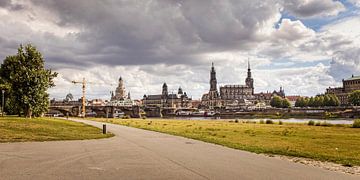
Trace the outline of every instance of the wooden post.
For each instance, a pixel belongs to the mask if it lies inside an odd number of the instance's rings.
[[[103,124],[103,134],[106,134],[106,124]]]

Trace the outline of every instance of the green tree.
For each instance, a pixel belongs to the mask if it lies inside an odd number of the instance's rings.
[[[314,107],[315,105],[315,101],[314,97],[310,97],[308,103],[309,108],[310,107]]]
[[[324,97],[324,100],[323,105],[326,106],[331,106],[331,99],[329,95],[327,93]]]
[[[339,106],[340,105],[340,101],[336,95],[332,94],[328,95],[330,96],[330,106]]]
[[[272,107],[281,108],[283,106],[282,103],[283,101],[281,97],[275,95],[272,99],[271,98],[270,104]]]
[[[295,107],[304,107],[304,101],[303,97],[299,97],[296,101],[295,103]]]
[[[290,108],[291,106],[291,104],[287,98],[283,98],[285,99],[282,99],[282,107],[285,108]]]
[[[353,91],[349,96],[348,99],[349,103],[353,105],[358,106],[360,105],[360,90],[355,90],[357,91]]]
[[[11,56],[6,57],[1,65],[0,70],[0,75],[5,82],[10,85],[9,96],[8,104],[9,104],[19,113],[24,113],[26,117],[39,116],[46,112],[49,104],[49,96],[47,92],[46,92],[48,88],[55,86],[53,80],[57,75],[57,73],[44,68],[44,60],[41,54],[35,47],[30,44],[24,46],[20,45],[17,55]]]

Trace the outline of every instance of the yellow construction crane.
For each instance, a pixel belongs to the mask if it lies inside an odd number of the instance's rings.
[[[91,82],[87,82],[85,78],[84,77],[82,81],[70,81],[74,84],[82,84],[82,109],[81,114],[80,116],[84,118],[85,118],[86,112],[86,100],[85,96],[86,92],[86,84],[92,84],[105,85],[103,84]],[[113,86],[116,84],[106,84],[109,85]]]
[[[84,118],[85,118],[86,110],[86,101],[85,97],[86,87],[86,81],[84,77],[82,82],[78,81],[70,81],[74,84],[81,83],[82,85],[82,112],[80,116]]]

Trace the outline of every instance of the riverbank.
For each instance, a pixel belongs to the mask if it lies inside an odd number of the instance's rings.
[[[113,134],[102,134],[102,130],[98,128],[92,126],[77,122],[58,119],[50,118],[33,118],[31,119],[12,116],[6,116],[4,117],[0,117],[0,143],[9,142],[43,141],[66,140],[74,140],[95,139],[104,138],[113,136]]]
[[[176,135],[208,142],[257,153],[273,154],[297,157],[303,157],[321,161],[328,161],[333,162],[347,166],[360,166],[360,160],[360,128],[353,128],[349,125],[325,126],[310,126],[303,124],[296,123],[270,124],[262,124],[238,120],[238,121],[233,120],[229,121],[219,120],[177,120],[155,119],[131,119],[127,120],[119,119],[112,119],[90,118],[92,120],[117,124]]]

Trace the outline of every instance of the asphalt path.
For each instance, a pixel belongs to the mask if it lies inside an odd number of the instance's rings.
[[[107,123],[107,129],[116,135],[115,137],[97,140],[62,141],[11,143],[0,143],[0,179],[34,179],[38,180],[45,179],[161,179],[272,179],[280,180],[284,179],[288,180],[305,179],[322,179],[326,180],[337,179],[360,179],[359,176],[330,171],[319,168],[247,152],[195,140],[149,131]],[[103,123],[83,120],[75,120],[101,128]]]

